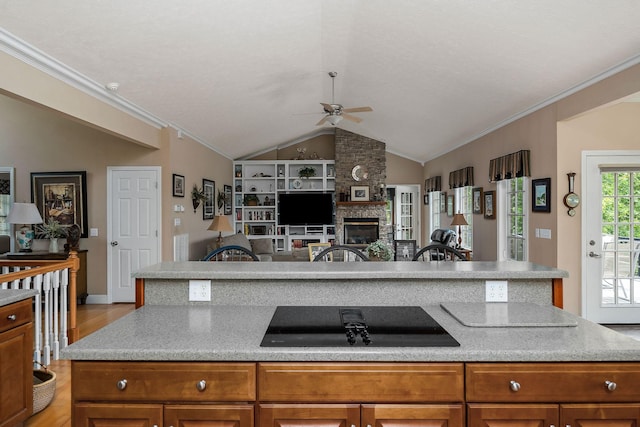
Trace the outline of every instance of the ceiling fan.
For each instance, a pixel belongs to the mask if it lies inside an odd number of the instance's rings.
[[[371,107],[344,108],[341,104],[336,104],[334,100],[335,86],[335,77],[337,76],[337,72],[333,71],[328,73],[332,80],[332,100],[331,104],[327,103],[321,103],[326,114],[316,125],[319,126],[327,122],[334,126],[336,126],[343,118],[357,123],[361,123],[362,119],[358,117],[354,116],[348,113],[367,112],[373,111]]]

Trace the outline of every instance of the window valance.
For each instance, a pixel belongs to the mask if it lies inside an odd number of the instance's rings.
[[[427,193],[435,191],[441,191],[441,176],[436,176],[428,178],[425,181],[425,193]]]
[[[474,185],[474,175],[473,177],[474,167],[465,167],[465,168],[450,172],[449,177],[449,188],[455,188]]]
[[[530,150],[520,150],[520,151],[490,160],[489,171],[489,182],[496,182],[504,179],[508,179],[525,176],[531,176],[530,171]]]

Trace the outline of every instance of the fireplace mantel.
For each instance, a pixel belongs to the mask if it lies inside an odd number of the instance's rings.
[[[348,202],[336,202],[336,206],[382,206],[386,205],[386,201],[352,201]]]

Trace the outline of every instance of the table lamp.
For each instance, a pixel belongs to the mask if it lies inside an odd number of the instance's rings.
[[[220,215],[216,215],[207,230],[215,231],[219,231],[219,235],[216,241],[217,247],[219,249],[222,245],[222,231],[234,231],[226,216]]]
[[[31,203],[14,203],[7,217],[7,222],[11,224],[22,224],[23,226],[16,230],[16,241],[20,252],[31,252],[32,243],[35,236],[34,230],[29,225],[43,223],[43,220],[35,204]]]
[[[461,226],[464,225],[468,225],[468,224],[463,214],[459,213],[455,214],[454,214],[452,222],[451,221],[451,226],[458,226],[458,246],[456,247],[460,248],[461,246],[462,239],[461,234]]]

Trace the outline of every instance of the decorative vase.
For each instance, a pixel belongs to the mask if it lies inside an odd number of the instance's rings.
[[[55,253],[58,252],[58,239],[56,238],[50,238],[49,248],[49,252],[51,253]]]

